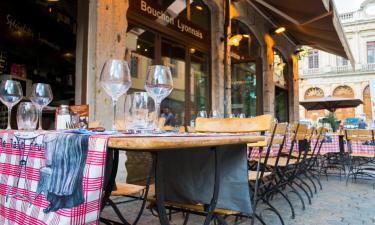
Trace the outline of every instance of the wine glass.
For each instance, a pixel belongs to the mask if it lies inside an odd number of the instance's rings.
[[[131,85],[131,78],[129,66],[127,62],[123,60],[115,59],[109,59],[105,63],[101,72],[100,79],[100,84],[107,94],[112,98],[113,108],[113,112],[112,131],[117,131],[116,124],[116,107],[118,99],[127,92]]]
[[[33,84],[32,92],[30,96],[30,99],[36,107],[38,111],[39,121],[39,126],[38,130],[43,130],[42,125],[42,112],[43,108],[49,104],[52,101],[53,97],[51,86],[49,84],[41,83],[37,83]]]
[[[7,106],[8,110],[8,119],[7,130],[10,130],[11,128],[10,122],[11,116],[12,107],[15,105],[22,99],[23,95],[21,84],[17,81],[11,80],[3,80],[0,85],[0,99],[3,104]]]
[[[211,118],[221,118],[221,115],[219,111],[215,110],[213,110],[212,112],[211,110],[210,117]]]
[[[207,112],[204,110],[202,110],[198,112],[197,117],[207,118]]]
[[[159,121],[160,113],[160,106],[163,99],[164,99],[172,92],[173,88],[173,82],[171,73],[170,68],[162,65],[155,65],[148,67],[145,84],[145,89],[152,98],[154,99],[155,103],[156,117],[157,121]],[[158,125],[156,129],[157,130],[159,130]]]

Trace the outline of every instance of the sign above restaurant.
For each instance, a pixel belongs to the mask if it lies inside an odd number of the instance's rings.
[[[138,14],[143,15],[148,18],[164,26],[177,31],[181,33],[189,36],[200,41],[206,42],[208,37],[207,32],[203,29],[184,18],[181,17],[179,13],[185,10],[185,8],[181,9],[174,9],[177,7],[170,7],[165,9],[161,9],[155,2],[146,0],[134,0],[130,2],[129,10]]]

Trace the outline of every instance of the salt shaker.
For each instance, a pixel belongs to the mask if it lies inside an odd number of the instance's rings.
[[[71,121],[71,117],[69,112],[69,108],[68,105],[61,105],[60,108],[59,112],[57,116],[57,120],[56,127],[57,130],[63,130],[68,128],[67,126]]]

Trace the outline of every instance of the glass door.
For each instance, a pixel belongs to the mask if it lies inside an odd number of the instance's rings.
[[[162,102],[161,109],[161,115],[164,115],[166,118],[166,125],[176,126],[180,126],[185,124],[185,92],[186,84],[185,86],[186,62],[186,47],[176,42],[163,38],[161,40],[161,64],[165,65],[170,67],[173,78],[173,90],[171,94]]]
[[[232,63],[231,70],[231,92],[232,110],[232,114],[237,115],[243,113],[248,117],[256,116],[256,62],[237,62]]]
[[[275,91],[275,116],[279,123],[280,122],[288,122],[289,119],[288,114],[289,116],[288,101],[288,91],[284,89],[278,87],[274,87],[276,88]]]

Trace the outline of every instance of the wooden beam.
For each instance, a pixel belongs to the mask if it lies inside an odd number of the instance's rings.
[[[257,2],[270,10],[287,20],[296,25],[300,25],[300,22],[299,22],[285,13],[268,3],[262,0],[256,0],[256,2]]]
[[[328,11],[330,12],[325,13],[310,19],[305,22],[301,24],[301,26],[305,26],[309,24],[322,19],[328,16],[329,16],[333,15],[333,11]]]

